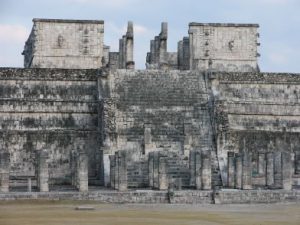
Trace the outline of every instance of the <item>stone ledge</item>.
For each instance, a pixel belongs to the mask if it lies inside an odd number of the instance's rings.
[[[45,19],[39,18],[35,18],[31,21],[36,22],[44,22],[61,23],[78,23],[95,24],[104,24],[104,21],[102,20],[80,20],[64,19]]]

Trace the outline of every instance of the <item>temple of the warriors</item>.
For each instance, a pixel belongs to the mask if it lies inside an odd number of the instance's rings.
[[[134,26],[132,22],[128,23],[127,31],[119,40],[119,50],[113,53],[104,42],[104,22],[96,20],[33,19],[33,27],[24,48],[24,68],[0,68],[0,199],[46,198],[53,199],[86,199],[110,202],[154,203],[245,203],[300,202],[300,74],[261,72],[258,64],[259,28],[258,24],[189,23],[187,35],[178,42],[177,52],[168,52],[168,23],[161,23],[161,32],[149,42],[149,51],[145,56],[146,70],[136,70],[134,59]]]

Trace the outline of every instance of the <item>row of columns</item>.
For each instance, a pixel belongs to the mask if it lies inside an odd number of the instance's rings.
[[[163,190],[167,190],[169,186],[169,181],[167,171],[167,157],[163,155],[160,152],[156,151],[154,152],[150,152],[149,155],[148,159],[149,177],[149,187],[156,189]]]
[[[194,187],[198,190],[210,190],[212,187],[212,183],[211,162],[211,155],[210,151],[201,151],[194,150],[190,151],[190,166],[189,164],[190,170],[190,176],[191,174],[190,181],[190,186]]]
[[[274,188],[281,188],[287,190],[292,190],[292,166],[291,153],[287,152],[269,152],[267,153],[259,153],[258,158],[258,170],[259,174],[265,176],[265,186],[271,189]],[[243,189],[252,189],[252,153],[247,152],[241,153],[228,152],[227,186],[230,188]]]

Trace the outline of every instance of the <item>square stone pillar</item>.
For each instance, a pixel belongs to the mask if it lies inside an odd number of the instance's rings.
[[[148,155],[148,168],[149,174],[148,172],[149,176],[149,187],[153,188],[154,184],[153,185],[154,181],[153,177],[154,163],[154,153],[152,152],[151,151]]]
[[[44,149],[36,152],[37,168],[37,186],[39,191],[42,192],[48,192],[49,190],[49,176],[48,161],[47,163],[48,158],[48,154],[47,150]]]
[[[77,161],[76,154],[76,153],[73,149],[70,153],[70,166],[71,184],[72,186],[76,186],[77,180],[76,182],[77,173],[76,175],[77,166],[76,159]]]
[[[153,186],[155,189],[159,189],[159,152],[153,152]]]
[[[282,186],[284,190],[292,190],[292,164],[291,153],[289,152],[282,152]]]
[[[280,189],[282,188],[282,163],[281,152],[274,152],[274,187]]]
[[[196,173],[195,175],[196,169],[196,151],[190,151],[189,156],[189,163],[190,177],[190,181],[189,186],[194,187],[196,186]]]
[[[148,153],[154,151],[154,147],[152,141],[151,126],[149,124],[145,124],[144,129],[144,154],[146,155],[150,154]]]
[[[87,192],[88,190],[88,156],[86,152],[82,151],[81,150],[78,154],[78,164],[77,162],[78,170],[77,169],[78,177],[78,188],[80,192]]]
[[[119,151],[118,158],[118,174],[119,172],[118,181],[118,190],[121,191],[126,191],[127,189],[127,156],[126,158],[127,152],[125,151]]]
[[[243,177],[242,175],[243,167],[242,165],[243,157],[241,153],[236,153],[235,156],[235,169],[236,173],[235,178],[235,188],[238,189],[242,189],[242,177]]]
[[[159,190],[167,190],[169,185],[167,173],[167,161],[165,157],[159,157]]]
[[[244,152],[243,154],[242,169],[242,189],[247,190],[253,189],[252,188],[252,154],[248,152]]]
[[[10,154],[6,152],[1,152],[0,155],[0,192],[9,192],[9,182],[10,164]]]
[[[195,185],[197,190],[200,190],[202,187],[202,155],[200,151],[195,151]]]
[[[228,152],[228,156],[227,171],[228,171],[227,174],[227,186],[230,188],[234,188],[235,186],[235,153],[233,152]]]
[[[192,124],[188,123],[184,123],[184,138],[183,149],[183,153],[185,156],[189,156],[189,152],[191,151],[192,141]]]
[[[108,154],[103,154],[103,165],[104,181],[104,185],[105,187],[109,187],[110,185],[110,158],[109,160],[110,155]]]
[[[295,166],[295,174],[300,174],[300,150],[296,150],[298,151],[295,151],[295,164],[294,162]]]
[[[264,153],[258,153],[258,172],[259,176],[263,176],[263,178],[266,174],[266,154]]]
[[[205,190],[211,190],[212,186],[212,181],[211,164],[211,152],[209,151],[205,151],[207,152],[202,152],[202,172],[201,176],[202,180],[202,189]]]
[[[268,152],[266,155],[266,185],[270,188],[272,188],[274,185],[274,156],[273,152]]]
[[[109,156],[110,162],[110,186],[113,188],[115,188],[115,174],[116,162],[115,155],[111,155]]]
[[[119,188],[119,152],[117,152],[119,151],[115,152],[115,166],[114,177],[115,185],[114,183],[114,187],[117,191]]]

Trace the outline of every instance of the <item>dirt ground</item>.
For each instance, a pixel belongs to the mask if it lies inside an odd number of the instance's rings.
[[[12,201],[10,202],[0,201],[0,225],[190,225],[217,225],[221,224],[228,225],[300,225],[300,204],[246,205],[154,205],[100,204],[93,202],[59,201]],[[91,211],[84,211],[74,210],[78,206],[90,206],[96,208]]]

